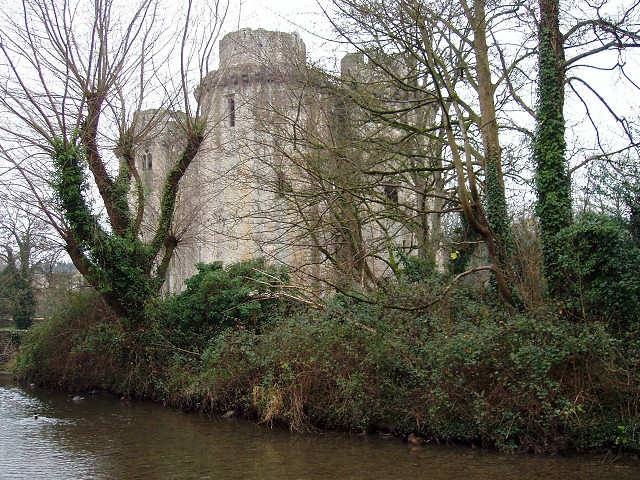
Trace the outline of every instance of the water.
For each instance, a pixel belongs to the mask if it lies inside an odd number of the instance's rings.
[[[9,377],[0,375],[0,479],[331,479],[540,479],[561,480],[584,479],[640,479],[640,464],[627,460],[623,464],[604,465],[596,458],[546,458],[521,455],[501,455],[478,449],[429,446],[412,447],[395,439],[386,440],[380,437],[336,434],[300,435],[279,429],[272,429],[241,420],[212,419],[204,415],[182,413],[149,403],[123,402],[108,394],[88,395],[81,401],[73,401],[72,396],[35,389],[22,389],[12,384]]]

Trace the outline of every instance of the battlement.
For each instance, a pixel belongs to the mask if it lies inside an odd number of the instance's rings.
[[[255,29],[246,28],[230,33],[224,36],[219,45],[220,68],[230,68],[241,65],[267,65],[304,63],[306,59],[306,46],[297,33],[292,34],[262,29]]]
[[[369,81],[374,82],[383,79],[389,79],[389,75],[384,71],[386,70],[395,74],[405,76],[415,71],[415,63],[398,53],[392,54],[387,54],[383,52],[371,51],[364,52],[346,54],[341,61],[341,75],[344,80],[351,80],[363,82]]]
[[[285,82],[298,72],[303,70],[306,65],[306,46],[296,32],[292,34],[262,29],[255,29],[245,28],[228,34],[220,41],[219,50],[220,66],[219,70],[208,72],[194,92],[196,98],[205,97],[220,88],[236,89],[251,85],[281,84]]]

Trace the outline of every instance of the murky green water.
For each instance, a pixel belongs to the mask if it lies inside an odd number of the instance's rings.
[[[74,401],[71,396],[34,389],[24,390],[12,384],[9,377],[0,376],[0,479],[304,479],[558,479],[640,479],[640,464],[631,463],[603,465],[593,458],[545,458],[515,455],[502,455],[467,448],[413,447],[394,439],[387,440],[374,436],[353,436],[333,434],[303,436],[277,429],[270,429],[240,420],[211,419],[203,415],[187,414],[152,404],[122,402],[109,395],[101,394]]]

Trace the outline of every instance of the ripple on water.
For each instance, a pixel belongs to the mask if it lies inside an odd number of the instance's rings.
[[[471,480],[500,479],[522,479],[569,480],[596,479],[637,480],[640,476],[640,465],[599,465],[591,459],[570,459],[504,455],[466,448],[448,448],[433,446],[414,448],[395,440],[386,441],[374,436],[320,435],[297,435],[284,430],[272,429],[239,420],[218,420],[195,414],[186,414],[146,403],[122,402],[107,395],[88,396],[81,402],[73,402],[72,397],[39,390],[30,391],[4,386],[0,383],[0,479],[138,479],[188,478],[284,480],[354,479],[397,479],[402,478],[438,480],[463,478]]]
[[[74,424],[72,420],[58,418],[40,413],[51,408],[48,403],[37,398],[16,387],[6,388],[0,385],[0,479],[40,479],[89,478],[95,471],[91,457],[83,454],[76,455],[62,449],[57,439],[63,430]]]

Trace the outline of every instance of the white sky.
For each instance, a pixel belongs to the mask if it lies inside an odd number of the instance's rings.
[[[233,31],[239,28],[261,28],[286,32],[298,32],[307,46],[307,57],[313,62],[323,59],[335,57],[342,54],[336,45],[326,41],[327,37],[332,40],[336,39],[330,24],[316,0],[232,0],[233,10],[228,17],[224,31]],[[327,7],[329,2],[319,2]]]

